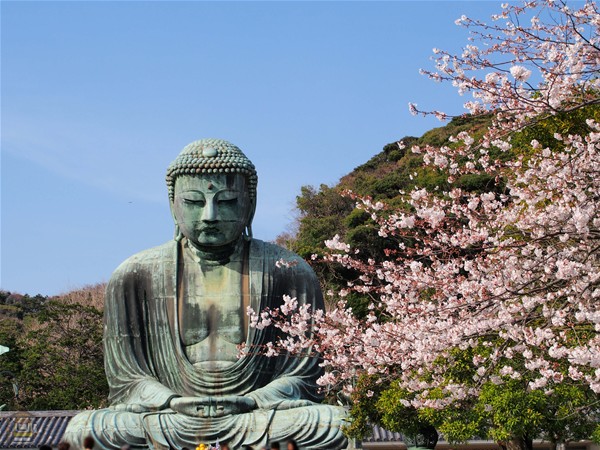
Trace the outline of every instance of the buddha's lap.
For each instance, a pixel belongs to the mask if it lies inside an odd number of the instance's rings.
[[[238,441],[237,444],[258,442],[266,436],[271,440],[283,440],[293,438],[303,442],[303,436],[322,442],[332,439],[336,441],[342,439],[340,430],[345,413],[341,407],[318,404],[284,410],[269,410],[259,409],[243,414],[208,418],[188,416],[168,410],[146,413],[137,413],[118,411],[108,409],[81,412],[70,422],[68,432],[79,435],[77,439],[72,435],[69,441],[79,441],[90,434],[106,447],[119,447],[124,443],[143,443],[149,439],[167,444],[194,445],[201,441]],[[304,442],[307,447],[310,442]]]

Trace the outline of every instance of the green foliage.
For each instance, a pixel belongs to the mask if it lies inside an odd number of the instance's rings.
[[[346,216],[345,220],[345,224],[347,228],[351,229],[363,225],[374,222],[372,222],[368,213],[361,209],[355,208],[350,214]]]
[[[591,436],[591,439],[597,444],[599,444],[600,442],[600,423],[598,424],[597,424]]]
[[[454,136],[463,131],[469,132],[472,136],[479,137],[484,133],[491,122],[491,116],[487,115],[476,116],[464,115],[459,117],[454,117],[446,126],[432,129],[427,132],[419,139],[414,143],[417,145],[430,145],[436,147],[440,147],[449,143],[449,137]]]
[[[350,292],[345,298],[348,308],[351,308],[355,317],[362,319],[366,318],[369,312],[368,303],[369,305],[369,299],[354,292]]]
[[[516,380],[511,380],[500,384],[486,383],[483,387],[478,401],[474,409],[488,424],[489,428],[488,435],[496,441],[506,441],[511,439],[515,436],[536,436],[540,434],[544,417],[545,397],[544,393],[538,390],[527,390],[526,383]]]
[[[401,403],[411,397],[403,390],[395,388],[388,388],[382,392],[376,402],[376,407],[381,417],[381,423],[386,429],[396,432],[401,432],[407,435],[411,436],[419,433],[424,427],[429,425],[429,422],[421,420],[419,413],[414,407]]]
[[[454,185],[468,192],[475,192],[479,193],[495,191],[497,192],[503,189],[502,185],[497,183],[494,177],[487,174],[466,174],[459,177]]]
[[[344,427],[344,431],[349,437],[361,439],[369,435],[372,431],[371,423],[381,423],[381,416],[376,406],[378,395],[385,387],[377,383],[377,376],[361,376],[357,382],[352,397],[353,401],[350,408],[350,417],[352,419],[348,425]]]
[[[295,241],[291,243],[292,249],[301,256],[308,259],[314,253],[319,254],[323,253],[325,239],[330,239],[336,234],[343,234],[345,230],[344,218],[354,210],[353,200],[342,196],[339,190],[331,188],[323,184],[318,190],[310,186],[301,187],[301,194],[297,198],[297,207],[300,214],[300,221],[299,230]]]
[[[0,344],[10,349],[9,352],[0,355],[0,405],[6,405],[4,409],[13,410],[17,408],[17,399],[13,388],[18,385],[18,375],[21,371],[21,350],[17,342],[23,331],[23,326],[22,322],[12,315],[16,307],[10,305],[10,315],[4,315],[5,309],[3,308],[2,320],[0,320]],[[8,309],[9,305],[1,305]]]
[[[104,285],[95,285],[51,299],[39,295],[34,297],[3,292],[0,296],[0,344],[8,346],[10,351],[0,356],[0,405],[5,404],[5,410],[81,409],[107,406],[108,388],[103,366],[102,337],[102,301]],[[18,397],[13,390],[13,385],[18,386]]]
[[[481,419],[467,403],[463,408],[455,406],[439,410],[430,408],[429,410],[421,413],[422,417],[430,417],[430,419],[449,442],[456,443],[463,443],[471,439],[476,436],[481,436],[484,424]]]
[[[555,133],[566,135],[585,135],[591,131],[586,122],[587,119],[593,119],[600,122],[600,106],[596,104],[592,104],[572,111],[564,112],[559,112],[553,115],[543,118],[512,136],[511,143],[517,154],[523,154],[527,156],[531,154],[531,144],[532,140],[537,140],[542,148],[556,148],[559,143],[554,137]]]
[[[372,222],[365,224],[350,228],[347,233],[345,241],[354,248],[361,248],[362,258],[371,258],[376,257],[382,254],[385,248],[389,247],[390,240],[382,238],[378,234],[378,227],[373,223]]]
[[[415,137],[407,136],[395,142],[387,144],[384,146],[382,151],[374,156],[364,164],[354,169],[353,173],[363,172],[367,172],[372,170],[377,171],[381,168],[381,166],[391,162],[396,162],[405,156],[410,148],[417,140]]]
[[[570,440],[592,437],[600,421],[600,408],[594,405],[598,400],[597,395],[579,386],[563,383],[555,386],[552,395],[547,397],[542,436],[552,442],[566,442]]]
[[[73,409],[96,408],[105,405],[108,389],[103,367],[102,336],[102,312],[96,308],[79,304],[68,303],[61,299],[50,300],[44,309],[36,317],[36,323],[23,339],[22,372],[25,376],[21,383],[22,397],[21,401],[33,410],[50,409]]]
[[[397,387],[396,383],[378,384],[377,376],[360,378],[353,395],[354,403],[350,411],[352,421],[347,430],[354,437],[364,437],[369,431],[369,424],[375,423],[391,431],[400,432],[408,436],[425,435],[431,428],[438,429],[450,443],[459,444],[477,436],[501,442],[511,441],[518,438],[528,440],[538,437],[557,443],[589,438],[598,439],[600,435],[598,420],[600,410],[596,404],[597,396],[588,389],[573,385],[561,383],[555,385],[547,392],[528,389],[528,380],[500,376],[498,384],[487,382],[482,385],[480,396],[459,402],[455,402],[442,408],[424,407],[416,409],[409,404],[415,395]],[[448,382],[465,381],[470,377],[473,385],[474,367],[468,362],[474,352],[470,350],[463,352],[455,351],[452,357],[456,365],[446,375]],[[427,394],[427,398],[433,401],[445,398],[444,386],[440,386]]]
[[[19,307],[21,311],[23,316],[32,315],[38,313],[43,310],[47,301],[47,297],[38,294],[37,296],[31,297],[27,295],[23,296],[20,302]]]

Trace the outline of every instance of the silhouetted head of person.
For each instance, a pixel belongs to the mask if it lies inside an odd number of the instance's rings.
[[[94,448],[95,442],[92,436],[87,436],[83,441],[83,448],[86,450],[90,450]]]

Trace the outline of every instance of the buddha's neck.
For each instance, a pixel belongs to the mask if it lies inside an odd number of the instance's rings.
[[[235,259],[242,252],[244,240],[242,236],[239,240],[227,245],[217,247],[199,246],[188,239],[186,239],[184,244],[189,248],[200,264],[209,265],[226,265],[231,259]]]

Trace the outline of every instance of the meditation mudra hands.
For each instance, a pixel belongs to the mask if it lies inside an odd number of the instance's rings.
[[[216,397],[211,396],[201,397],[183,397],[173,398],[170,402],[170,408],[179,413],[190,416],[199,417],[219,417],[238,414],[245,413],[257,408],[257,405],[254,399],[244,396],[228,395],[230,396]]]
[[[252,398],[241,396],[230,395],[221,397],[206,396],[202,397],[178,397],[171,399],[168,407],[174,411],[181,414],[194,417],[220,417],[229,415],[245,413],[257,408],[256,402]],[[123,411],[135,413],[151,412],[153,410],[138,404],[117,404],[110,407],[116,411]]]
[[[255,400],[249,397],[230,395],[231,396],[215,397],[210,396],[200,397],[177,397],[170,400],[169,407],[174,411],[188,416],[197,417],[218,417],[249,412],[258,408]],[[295,400],[283,400],[278,403],[274,409],[283,410],[314,405],[312,401],[301,399]],[[117,404],[110,407],[110,408],[117,411],[125,411],[135,413],[151,412],[152,410],[141,405],[135,404]]]

